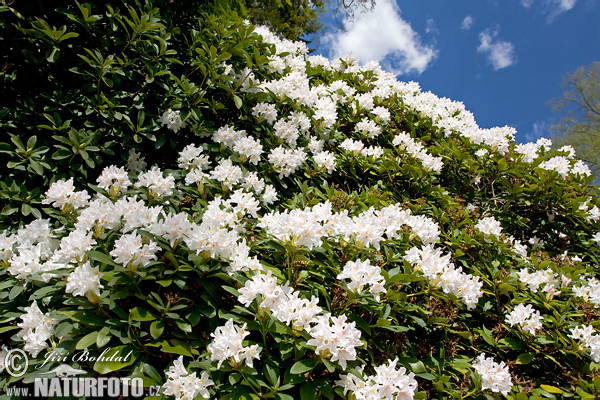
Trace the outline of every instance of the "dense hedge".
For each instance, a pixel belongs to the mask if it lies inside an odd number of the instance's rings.
[[[587,168],[568,146],[556,150],[546,138],[530,144],[516,144],[512,128],[481,129],[462,104],[421,91],[417,83],[401,83],[373,62],[362,66],[350,55],[334,60],[307,54],[306,44],[281,40],[263,27],[255,27],[230,11],[202,11],[201,18],[166,5],[130,8],[83,4],[55,11],[53,26],[3,6],[2,35],[23,38],[11,47],[12,65],[4,67],[2,130],[12,136],[2,148],[10,157],[8,172],[2,174],[6,232],[0,237],[0,330],[8,348],[23,348],[33,357],[31,371],[21,379],[25,384],[55,363],[34,371],[49,350],[70,354],[83,349],[100,352],[107,348],[133,355],[127,362],[78,363],[95,374],[142,377],[147,385],[163,385],[164,396],[193,397],[305,399],[342,397],[363,399],[450,398],[593,398],[599,391],[600,336],[595,332],[600,301],[597,267],[600,237],[597,189]],[[0,385],[17,385],[20,381],[3,373]]]

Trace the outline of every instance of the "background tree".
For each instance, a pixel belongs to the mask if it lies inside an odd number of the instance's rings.
[[[578,157],[589,163],[597,180],[600,176],[600,62],[595,62],[589,66],[583,66],[565,76],[563,83],[564,90],[563,97],[554,101],[553,108],[555,112],[562,112],[566,113],[563,119],[553,125],[552,129],[557,136],[556,140],[557,144],[570,144],[576,149]]]

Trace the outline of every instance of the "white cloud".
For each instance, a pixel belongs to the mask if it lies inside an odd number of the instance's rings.
[[[331,45],[330,57],[338,57],[348,52],[355,53],[362,62],[367,62],[373,60],[380,62],[385,69],[396,74],[411,72],[422,73],[429,65],[438,53],[432,46],[427,46],[422,44],[418,34],[413,30],[410,24],[401,18],[399,9],[394,0],[378,0],[373,10],[356,16],[354,20],[345,19],[345,29],[338,33],[330,35],[324,39]]]
[[[426,33],[431,33],[437,35],[439,34],[439,30],[436,27],[436,25],[434,19],[430,18],[426,20],[426,30],[425,28]]]
[[[471,15],[467,15],[463,20],[461,24],[461,29],[465,30],[469,30],[471,27],[474,21],[474,20]]]
[[[557,16],[563,13],[572,9],[576,4],[578,0],[521,0],[521,3],[524,7],[529,8],[535,3],[537,2],[539,9],[548,16],[548,22],[552,22]]]
[[[480,44],[477,50],[479,52],[487,54],[488,59],[495,71],[515,64],[517,60],[516,57],[513,44],[509,42],[500,40],[497,38],[498,34],[498,29],[491,29],[489,28],[479,34]]]
[[[532,124],[532,128],[530,132],[525,133],[524,137],[527,141],[531,142],[535,141],[540,138],[545,137],[552,137],[551,125],[552,127],[552,120],[543,120],[541,121],[535,122]]]

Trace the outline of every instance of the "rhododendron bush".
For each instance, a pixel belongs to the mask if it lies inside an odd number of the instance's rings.
[[[600,236],[600,201],[588,169],[569,146],[556,149],[548,139],[519,145],[512,127],[481,129],[462,104],[421,90],[416,82],[401,82],[374,62],[361,65],[351,54],[334,60],[310,55],[304,43],[287,41],[230,13],[210,22],[222,30],[202,30],[203,18],[189,43],[197,58],[171,56],[189,72],[178,76],[171,72],[155,109],[145,108],[140,132],[150,125],[148,137],[121,141],[122,158],[99,158],[84,175],[79,169],[60,169],[42,189],[36,219],[6,224],[0,238],[2,337],[6,349],[23,348],[31,358],[29,373],[16,379],[3,372],[2,385],[31,382],[37,373],[52,370],[58,362],[42,363],[48,351],[70,354],[83,350],[100,354],[106,347],[131,356],[124,361],[77,363],[91,374],[142,377],[146,385],[161,385],[163,396],[177,398],[372,399],[593,397],[600,392],[599,280],[597,270]],[[230,44],[229,48],[193,46],[204,36]],[[97,149],[125,134],[99,132]],[[243,32],[239,45],[232,42]]]

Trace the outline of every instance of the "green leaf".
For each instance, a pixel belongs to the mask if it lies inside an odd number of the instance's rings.
[[[162,351],[169,353],[181,355],[188,356],[192,357],[193,356],[188,345],[184,343],[176,341],[172,341],[173,344],[167,343],[169,342],[164,341],[161,347]]]
[[[9,300],[13,300],[18,296],[24,291],[25,287],[20,285],[16,285],[12,287],[9,293]]]
[[[310,382],[310,383],[303,384],[300,388],[300,396],[301,400],[313,400],[317,398],[318,398],[317,390],[317,386],[314,382]]]
[[[103,348],[109,342],[112,335],[110,333],[110,329],[108,326],[104,326],[98,333],[98,335],[96,339],[96,344],[99,349]]]
[[[295,374],[303,374],[310,371],[315,367],[317,363],[316,359],[303,359],[298,361],[291,367],[290,372],[290,373]]]
[[[540,385],[541,389],[542,389],[550,393],[560,394],[564,391],[556,387],[544,384],[542,384]]]
[[[87,349],[88,347],[96,342],[99,331],[95,331],[88,334],[81,339],[80,339],[76,345],[76,349],[81,350]]]
[[[93,370],[101,374],[107,374],[124,368],[134,363],[137,358],[136,351],[133,346],[125,345],[127,346],[121,346],[114,348],[105,349],[99,356],[93,367]]]
[[[517,364],[526,365],[532,362],[535,357],[534,354],[530,353],[522,353],[515,359],[515,363]]]
[[[102,264],[114,266],[121,266],[115,262],[109,255],[96,251],[91,250],[86,252],[86,255],[91,259],[99,262]]]
[[[142,307],[134,307],[130,312],[130,316],[132,320],[137,321],[152,321],[156,319],[157,318],[153,315],[147,310]]]
[[[158,339],[162,334],[164,330],[164,326],[165,326],[163,321],[155,321],[151,324],[150,328],[150,332],[151,336],[155,339]]]
[[[485,327],[485,324],[480,331],[482,337],[486,342],[492,346],[496,347],[497,346],[497,342],[496,341],[493,337],[491,331]]]
[[[264,367],[264,372],[266,377],[269,382],[273,387],[277,387],[279,384],[279,370],[276,368],[267,363],[266,363]]]
[[[238,96],[237,95],[233,95],[234,102],[237,109],[240,109],[242,107],[243,103],[242,99]]]

